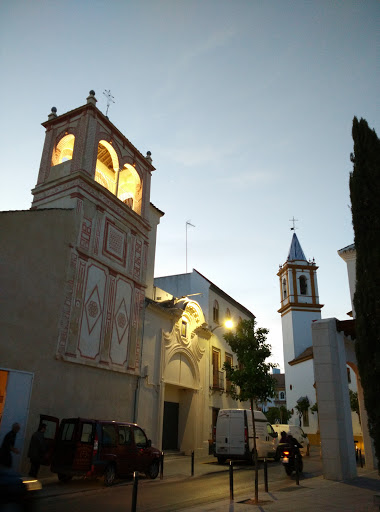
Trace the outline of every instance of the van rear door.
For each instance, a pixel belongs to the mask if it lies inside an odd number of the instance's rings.
[[[41,463],[44,465],[50,465],[51,463],[53,453],[56,441],[58,431],[59,427],[59,419],[55,417],[50,416],[41,414],[40,417],[40,424],[46,424],[46,430],[44,436],[46,447],[46,451],[44,459]]]
[[[80,473],[89,471],[91,468],[93,449],[95,424],[92,420],[83,420],[79,418],[62,419],[60,426],[52,461],[52,471],[59,473]]]
[[[77,426],[75,440],[75,449],[73,461],[73,470],[77,472],[90,471],[93,457],[94,446],[95,422],[88,420],[83,420],[79,419]]]
[[[247,423],[245,417],[245,410],[230,410],[229,437],[229,453],[240,456],[245,454],[245,427],[247,427]]]
[[[215,448],[216,456],[223,457],[227,457],[229,452],[229,431],[230,411],[224,410],[219,410],[216,426],[215,444]]]
[[[220,410],[218,416],[216,428],[216,456],[228,458],[230,456],[244,456],[245,452],[245,430],[246,424],[244,410],[236,410],[230,409],[228,410]]]

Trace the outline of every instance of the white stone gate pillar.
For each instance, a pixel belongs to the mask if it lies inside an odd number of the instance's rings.
[[[345,345],[343,333],[337,333],[336,318],[316,321],[312,323],[312,332],[314,363],[314,372],[317,391],[323,470],[324,478],[334,480],[344,480],[353,478],[357,475],[354,444],[347,378]]]

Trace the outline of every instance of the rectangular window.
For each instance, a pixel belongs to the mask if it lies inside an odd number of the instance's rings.
[[[73,423],[69,423],[69,422],[64,424],[62,431],[61,439],[64,441],[71,441],[73,437],[74,427],[75,429],[75,424]]]
[[[219,323],[219,306],[217,301],[214,302],[213,311],[213,320],[215,323]]]
[[[136,446],[141,448],[145,448],[147,445],[147,439],[145,433],[140,429],[136,427],[134,427],[134,438]]]
[[[233,359],[232,355],[226,353],[225,356],[225,361],[230,364],[231,368],[233,364]],[[231,381],[227,379],[227,375],[226,378],[226,392],[229,392],[231,389]]]
[[[351,379],[350,368],[347,367],[347,375],[348,383],[351,383]]]
[[[46,430],[44,434],[44,438],[47,440],[54,440],[56,435],[57,425],[58,424],[54,421],[51,421],[45,418],[44,418],[43,422],[46,426]]]
[[[82,426],[82,430],[81,437],[80,441],[83,443],[90,443],[92,442],[92,438],[93,426],[91,423],[83,423]]]
[[[125,445],[131,443],[131,430],[129,427],[123,426],[119,426],[119,444]]]
[[[117,444],[117,439],[115,426],[111,424],[104,424],[102,427],[102,444],[105,446],[113,446]]]
[[[215,388],[219,388],[219,372],[220,374],[219,368],[220,354],[219,350],[213,348],[212,351],[212,366],[213,382],[212,387]]]
[[[186,337],[187,335],[187,323],[186,321],[182,321],[181,330],[181,336]]]

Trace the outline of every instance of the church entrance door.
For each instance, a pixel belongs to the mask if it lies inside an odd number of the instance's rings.
[[[164,404],[163,429],[162,446],[163,450],[178,450],[178,433],[179,411],[179,403],[173,402],[169,402],[165,401]]]

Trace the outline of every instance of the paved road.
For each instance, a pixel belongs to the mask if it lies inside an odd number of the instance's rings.
[[[187,465],[188,460],[166,460],[166,469],[169,474],[162,481],[158,479],[154,481],[140,477],[138,490],[137,507],[137,512],[171,512],[194,506],[200,510],[206,505],[230,496],[228,465],[220,466],[210,460],[196,467],[199,476],[192,477],[185,474],[190,469]],[[122,481],[110,488],[105,488],[101,481],[92,481],[74,480],[63,489],[62,484],[53,484],[46,490],[45,494],[39,502],[38,512],[86,512],[123,512],[131,510],[133,484],[132,480]],[[234,489],[235,495],[254,492],[254,468],[246,464],[236,464],[234,472]],[[269,491],[277,489],[287,489],[296,485],[295,478],[289,478],[285,473],[280,463],[269,462],[268,469]],[[305,470],[301,483],[313,476],[320,474],[320,462],[319,457],[306,457],[305,462]],[[264,480],[262,466],[259,471],[260,492],[264,493]]]

